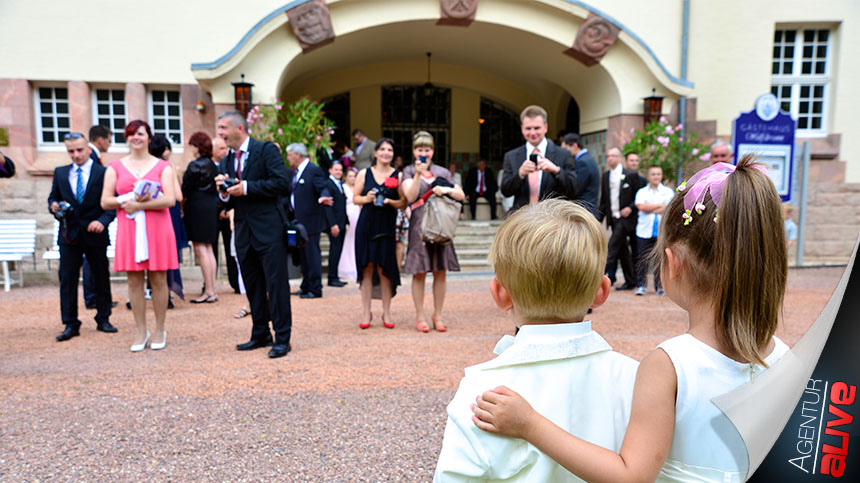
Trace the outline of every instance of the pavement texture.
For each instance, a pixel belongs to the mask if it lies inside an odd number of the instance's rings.
[[[260,481],[431,481],[446,422],[445,406],[453,395],[465,367],[492,358],[492,348],[502,335],[514,333],[510,319],[495,308],[488,291],[486,276],[449,277],[444,313],[449,332],[422,334],[415,329],[412,302],[407,285],[393,301],[394,330],[382,328],[379,301],[375,301],[373,327],[359,330],[360,300],[357,286],[326,288],[323,299],[303,300],[293,297],[293,351],[283,359],[269,360],[264,349],[240,353],[233,348],[250,337],[250,318],[232,319],[244,300],[223,285],[219,303],[193,305],[177,301],[177,308],[168,312],[166,350],[130,353],[135,328],[131,313],[124,308],[127,290],[124,283],[113,283],[114,299],[121,302],[111,319],[120,332],[107,334],[95,331],[94,312],[81,308],[81,335],[61,344],[53,339],[60,331],[58,289],[54,284],[20,288],[0,294],[0,481]],[[614,291],[606,304],[593,313],[594,328],[618,351],[640,360],[660,342],[686,330],[686,314],[665,297]],[[792,346],[818,316],[842,274],[844,267],[791,269],[783,319],[777,335]],[[199,282],[187,281],[188,293],[201,289]],[[429,311],[433,298],[428,294],[425,304]]]

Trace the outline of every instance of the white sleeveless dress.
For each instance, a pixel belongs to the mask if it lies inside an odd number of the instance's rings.
[[[656,481],[711,482],[743,482],[749,466],[747,450],[740,435],[725,415],[712,403],[712,399],[752,380],[767,369],[762,365],[741,363],[731,359],[689,334],[685,334],[665,341],[658,346],[668,354],[674,366],[677,378],[677,395],[675,409],[675,424],[673,441],[667,458]],[[775,348],[764,360],[769,366],[775,364],[790,348],[774,335]]]

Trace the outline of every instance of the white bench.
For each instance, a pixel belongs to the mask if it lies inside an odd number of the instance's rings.
[[[51,249],[44,252],[42,258],[47,261],[49,270],[51,260],[59,260],[60,256],[58,241],[59,231],[60,225],[59,221],[55,220],[53,230],[53,243]],[[116,218],[108,225],[108,231],[110,243],[107,249],[107,257],[110,259],[114,258],[115,252],[115,246],[117,227]]]
[[[23,257],[32,256],[35,269],[36,219],[2,219],[0,223],[0,264],[2,264],[2,271],[4,286],[4,290],[8,292],[12,283],[23,286]],[[9,262],[16,262],[18,273],[18,280],[13,282],[10,277],[9,268]]]

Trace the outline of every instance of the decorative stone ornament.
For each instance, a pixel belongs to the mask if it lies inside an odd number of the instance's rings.
[[[324,0],[312,0],[290,9],[286,12],[293,32],[305,53],[334,41],[335,35],[333,29],[329,10]]]
[[[599,63],[615,42],[621,29],[600,16],[591,13],[581,25],[577,33],[573,46],[565,51],[566,54],[571,56],[590,67]]]
[[[474,20],[478,4],[478,0],[440,0],[441,17],[436,25],[469,26]]]

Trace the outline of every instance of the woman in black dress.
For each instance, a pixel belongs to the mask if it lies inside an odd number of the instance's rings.
[[[203,132],[197,132],[190,137],[189,142],[193,155],[196,159],[189,164],[184,174],[182,182],[182,190],[185,195],[185,201],[183,206],[184,220],[188,238],[193,244],[194,252],[202,271],[204,282],[204,291],[200,298],[190,301],[194,303],[212,303],[218,300],[215,281],[216,263],[212,244],[217,243],[218,229],[218,200],[214,179],[219,172],[211,159],[212,153],[212,145],[211,138]]]
[[[372,286],[374,279],[378,276],[383,306],[382,324],[387,328],[394,328],[390,313],[390,303],[396,287],[400,285],[399,269],[397,265],[395,246],[395,223],[398,209],[406,208],[406,201],[401,191],[401,173],[391,166],[394,155],[393,139],[382,138],[377,141],[374,152],[374,161],[372,166],[358,173],[354,188],[354,204],[361,206],[361,211],[358,219],[355,238],[356,266],[361,289],[363,317],[359,325],[363,330],[369,328],[372,320],[371,305]]]

